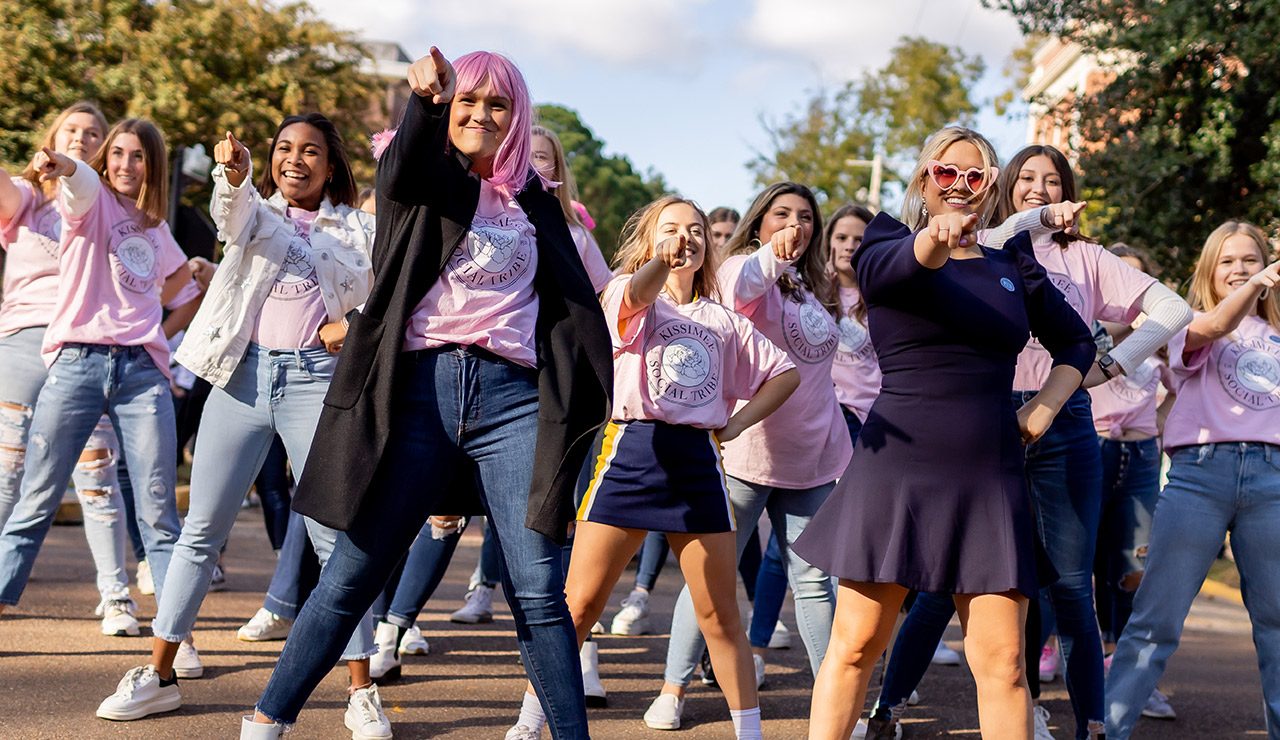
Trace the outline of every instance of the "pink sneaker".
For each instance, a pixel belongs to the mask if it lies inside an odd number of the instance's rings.
[[[1047,683],[1052,682],[1057,678],[1060,666],[1060,655],[1056,643],[1050,643],[1043,648],[1039,664],[1039,678],[1042,683]]]

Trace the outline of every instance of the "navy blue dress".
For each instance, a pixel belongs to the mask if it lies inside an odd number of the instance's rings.
[[[853,263],[868,307],[869,329],[883,375],[882,388],[859,435],[849,467],[794,546],[797,555],[840,578],[864,582],[895,583],[924,592],[976,594],[1017,590],[1031,598],[1038,592],[1034,523],[1024,472],[1024,452],[1011,394],[1016,358],[1033,333],[1059,364],[1068,364],[1087,373],[1096,350],[1089,329],[1050,282],[1035,258],[1027,233],[1018,234],[999,251],[982,247],[983,258],[951,259],[937,270],[921,266],[914,256],[914,233],[882,212],[869,224]]]

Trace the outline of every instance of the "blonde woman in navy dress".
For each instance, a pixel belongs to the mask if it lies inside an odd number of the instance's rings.
[[[872,405],[847,472],[794,547],[798,555],[840,578],[834,626],[812,699],[810,738],[849,738],[862,707],[872,667],[886,647],[897,614],[909,590],[954,594],[964,631],[968,661],[977,682],[980,726],[984,737],[1031,738],[1033,718],[1021,651],[1028,600],[1038,593],[1030,501],[1023,472],[1022,444],[1042,435],[1092,363],[1095,349],[1089,329],[1053,286],[1035,260],[1026,234],[1017,236],[998,251],[978,245],[976,235],[993,206],[996,156],[988,140],[966,128],[948,127],[927,141],[906,194],[903,224],[882,213],[871,222],[853,261],[868,308],[869,327],[883,376],[881,393]],[[1016,357],[1033,333],[1052,354],[1055,364],[1040,394],[1017,410],[1011,392]]]
[[[717,302],[715,257],[706,250],[709,227],[705,214],[690,200],[666,195],[638,212],[626,225],[617,258],[618,273],[601,296],[614,345],[614,409],[591,482],[579,510],[574,548],[566,581],[566,595],[580,645],[602,613],[614,585],[650,530],[665,532],[684,573],[717,675],[733,718],[737,738],[761,738],[753,661],[736,605],[736,526],[719,446],[775,411],[799,385],[799,374],[792,362],[745,318]],[[508,740],[540,738],[542,730],[536,697],[527,692],[520,720],[507,735]]]

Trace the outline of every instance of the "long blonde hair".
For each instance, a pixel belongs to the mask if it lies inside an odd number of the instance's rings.
[[[38,148],[56,149],[56,139],[58,131],[70,116],[79,113],[86,113],[93,117],[99,128],[105,145],[108,126],[106,118],[96,105],[87,101],[79,101],[67,107],[56,116],[45,131],[39,143]],[[59,185],[56,179],[41,183],[38,172],[29,163],[24,170],[22,176],[31,183],[36,191],[42,193],[45,202],[53,200],[56,196]],[[90,158],[95,153],[89,153]]]
[[[969,142],[979,150],[985,168],[999,167],[999,159],[992,144],[981,134],[969,128],[958,126],[948,126],[931,135],[922,149],[914,169],[914,175],[908,184],[904,195],[902,222],[915,232],[927,226],[929,216],[925,210],[923,191],[925,182],[929,176],[926,171],[927,165],[931,160],[939,159],[951,145],[961,142]],[[979,206],[975,211],[979,217],[979,228],[985,228],[996,205],[998,189],[995,182],[989,181],[980,198]]]
[[[672,194],[667,194],[639,209],[629,217],[621,232],[619,245],[614,255],[613,264],[620,274],[632,274],[653,258],[653,250],[657,242],[656,233],[661,213],[668,206],[682,204],[690,206],[703,224],[703,263],[694,275],[693,288],[697,295],[719,301],[719,292],[716,274],[719,263],[717,251],[711,247],[709,239],[710,225],[707,215],[695,201]]]
[[[579,197],[575,179],[571,170],[568,166],[562,143],[554,132],[540,125],[534,125],[531,130],[531,137],[544,137],[550,142],[553,153],[553,171],[548,179],[561,183],[555,188],[554,193],[561,205],[566,221],[571,225],[585,226],[577,210],[573,206],[573,202]]]
[[[1214,289],[1214,275],[1224,243],[1231,236],[1241,234],[1252,240],[1258,249],[1264,265],[1268,262],[1271,256],[1266,236],[1260,228],[1250,223],[1241,221],[1228,221],[1218,227],[1209,235],[1197,260],[1188,294],[1188,302],[1194,310],[1206,312],[1216,307],[1225,297],[1217,295]],[[1267,290],[1259,298],[1256,306],[1257,314],[1273,327],[1280,331],[1280,294]]]

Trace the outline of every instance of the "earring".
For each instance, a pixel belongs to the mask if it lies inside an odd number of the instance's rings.
[[[921,214],[924,219],[927,220],[929,219],[929,213],[927,209],[927,205],[922,202],[921,207]]]

